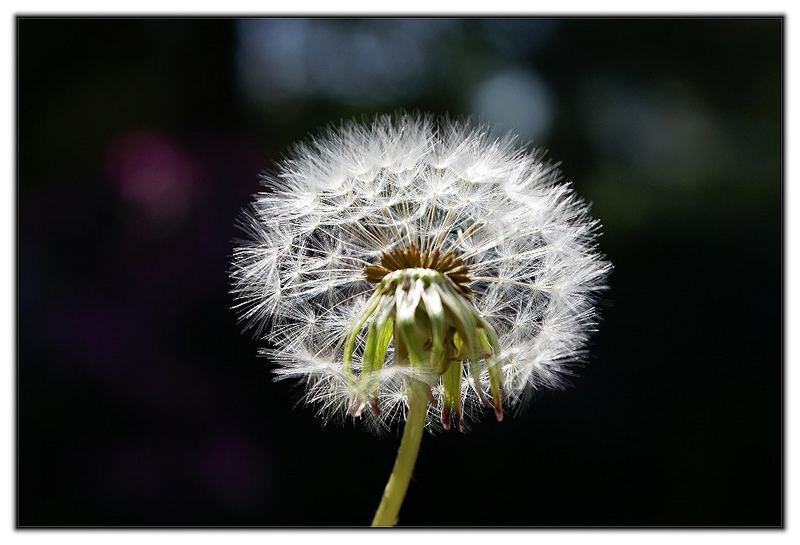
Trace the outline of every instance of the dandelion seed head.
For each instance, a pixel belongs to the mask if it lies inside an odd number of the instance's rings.
[[[486,127],[418,115],[402,114],[328,128],[322,135],[296,145],[274,174],[262,175],[263,190],[238,221],[244,235],[234,250],[231,272],[235,308],[243,322],[272,347],[263,352],[274,362],[276,378],[306,381],[305,399],[325,421],[358,415],[374,431],[383,431],[405,416],[407,401],[405,383],[418,379],[430,385],[429,428],[465,427],[481,416],[487,396],[507,408],[518,407],[537,389],[563,387],[585,357],[585,345],[598,320],[594,304],[612,266],[596,249],[599,224],[542,153],[521,148],[512,136],[494,138]],[[416,365],[403,340],[420,332],[419,324],[426,324],[420,347],[447,364]],[[445,319],[444,338],[435,337],[437,318]],[[467,351],[470,340],[484,344],[470,356]],[[394,339],[384,347],[379,339],[382,330]],[[378,345],[383,355],[379,362],[371,361]],[[462,313],[473,326],[458,322]]]

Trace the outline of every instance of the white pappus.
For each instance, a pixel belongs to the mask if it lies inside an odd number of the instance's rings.
[[[264,350],[276,367],[277,377],[307,380],[306,400],[317,408],[322,418],[357,416],[378,430],[406,416],[408,380],[420,380],[429,387],[428,428],[461,426],[482,413],[489,402],[500,420],[505,409],[520,404],[531,390],[563,386],[574,366],[583,360],[585,343],[596,322],[595,302],[611,267],[595,245],[599,226],[556,168],[543,160],[542,153],[520,148],[513,137],[493,138],[486,127],[413,114],[377,117],[366,123],[348,122],[296,146],[273,175],[263,175],[263,188],[239,222],[246,235],[234,249],[231,274],[237,312],[271,347]]]

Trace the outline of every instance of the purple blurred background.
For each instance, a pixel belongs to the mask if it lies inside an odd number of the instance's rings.
[[[369,523],[393,461],[398,435],[378,439],[352,425],[321,427],[310,410],[297,405],[302,387],[271,381],[269,362],[255,356],[260,343],[241,333],[231,306],[226,274],[238,212],[259,188],[256,174],[272,165],[291,142],[339,119],[402,108],[473,116],[519,133],[524,140],[549,149],[606,226],[602,246],[616,266],[603,323],[591,346],[592,361],[566,392],[539,392],[528,410],[498,425],[489,418],[467,435],[427,436],[400,522],[406,525],[778,525],[781,519],[781,19],[469,19],[337,19],[53,19],[25,17],[18,20],[19,185],[18,522],[21,526],[358,525]]]

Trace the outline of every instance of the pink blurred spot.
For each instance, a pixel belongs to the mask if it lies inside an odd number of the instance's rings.
[[[191,156],[169,137],[154,131],[133,131],[116,138],[112,143],[107,156],[108,175],[117,187],[120,197],[128,203],[142,208],[151,222],[159,225],[182,222],[190,209],[199,180],[199,170]]]

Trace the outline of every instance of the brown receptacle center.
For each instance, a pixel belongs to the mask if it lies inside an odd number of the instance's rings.
[[[468,275],[469,268],[460,257],[449,251],[442,254],[439,250],[427,251],[420,251],[415,243],[401,248],[396,248],[381,254],[379,263],[365,266],[364,271],[367,281],[377,284],[389,273],[398,270],[413,268],[423,268],[435,270],[447,277],[453,282],[461,293],[468,296],[472,292],[467,285],[471,280]]]

